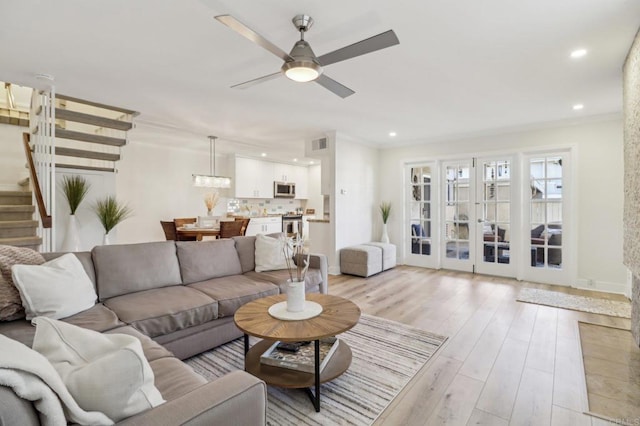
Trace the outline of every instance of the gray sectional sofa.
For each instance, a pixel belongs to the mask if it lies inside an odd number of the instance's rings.
[[[126,419],[117,424],[136,425],[185,425],[231,424],[245,425],[266,424],[266,389],[263,382],[242,371],[237,371],[209,383],[180,361],[242,336],[232,320],[237,308],[254,299],[284,292],[288,275],[286,270],[255,273],[255,237],[236,237],[232,239],[198,242],[157,242],[128,245],[97,246],[90,252],[75,253],[96,287],[99,302],[90,309],[62,320],[82,327],[104,333],[123,333],[135,336],[141,341],[144,353],[155,375],[155,384],[167,403]],[[39,425],[38,416],[32,404],[19,398],[10,388],[0,386],[0,424]],[[306,282],[307,292],[327,293],[327,259],[321,255],[312,255]],[[35,329],[26,319],[0,323],[0,333],[31,346]],[[46,259],[56,258],[62,253],[45,254]]]

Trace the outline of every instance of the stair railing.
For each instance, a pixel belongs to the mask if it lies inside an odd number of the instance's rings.
[[[48,212],[55,212],[55,135],[56,131],[55,120],[55,89],[53,85],[47,90],[40,90],[34,89],[32,93],[30,111],[30,136],[25,147],[28,151],[32,161],[29,166],[34,189],[34,196],[40,215],[40,223],[38,229],[38,234],[42,239],[41,252],[50,252],[55,250],[55,226]]]
[[[40,217],[43,228],[52,228],[52,217],[47,212],[46,207],[42,193],[40,184],[36,170],[30,145],[30,135],[27,133],[23,133],[23,143],[31,180],[33,183],[33,188]]]

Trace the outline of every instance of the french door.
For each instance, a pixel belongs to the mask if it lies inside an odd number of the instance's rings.
[[[509,157],[495,158],[471,158],[406,166],[407,184],[407,218],[405,260],[409,265],[440,268],[507,276],[516,276],[515,260],[519,255],[511,249],[514,238],[512,219],[518,216],[512,212],[515,186],[510,183],[513,170],[513,159]]]

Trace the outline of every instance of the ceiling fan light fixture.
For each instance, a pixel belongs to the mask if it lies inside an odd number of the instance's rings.
[[[323,70],[319,64],[309,60],[295,60],[293,61],[289,61],[284,63],[281,69],[285,76],[291,80],[298,82],[307,82],[315,80],[322,74]]]

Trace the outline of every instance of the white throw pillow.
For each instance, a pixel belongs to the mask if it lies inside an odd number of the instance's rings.
[[[38,317],[31,322],[36,325],[33,349],[45,356],[57,371],[72,396],[83,410],[101,412],[115,422],[155,407],[165,402],[154,384],[154,374],[144,355],[140,341],[132,336],[121,334],[103,334],[66,323],[44,317]]]
[[[26,318],[29,320],[37,316],[44,316],[56,319],[64,318],[89,309],[94,306],[97,299],[96,293],[91,281],[77,257],[73,254],[69,253],[40,265],[13,265],[11,269],[14,283],[19,291],[26,314]]]
[[[255,272],[261,272],[275,270],[287,269],[287,265],[283,249],[284,245],[284,241],[279,238],[273,238],[259,233],[256,237],[255,248]]]

